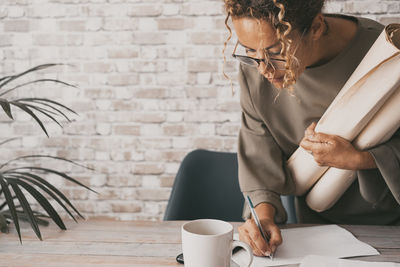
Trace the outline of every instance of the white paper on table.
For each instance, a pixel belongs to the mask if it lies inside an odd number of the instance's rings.
[[[400,263],[386,262],[370,262],[354,260],[340,259],[329,257],[313,255],[308,255],[310,256],[305,257],[301,263],[300,267],[400,267]]]
[[[339,258],[374,255],[379,255],[379,252],[371,246],[358,240],[348,231],[343,228],[336,225],[325,225],[323,226],[317,226],[286,229],[281,230],[283,240],[283,244],[278,247],[272,260],[266,257],[258,257],[254,256],[252,267],[273,266],[288,264],[299,264],[306,255],[314,255],[329,256]],[[233,260],[243,267],[248,261],[248,256],[245,251],[241,250],[233,254]],[[238,241],[238,234],[235,234],[234,239]]]

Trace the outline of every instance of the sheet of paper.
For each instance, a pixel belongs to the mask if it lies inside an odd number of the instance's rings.
[[[340,259],[330,257],[322,256],[311,255],[304,258],[300,266],[301,267],[400,267],[400,263],[384,262],[370,262],[354,260]]]
[[[337,258],[341,258],[358,256],[379,255],[378,251],[369,245],[358,240],[348,231],[336,225],[326,225],[322,226],[307,227],[288,229],[282,229],[281,232],[283,240],[283,244],[279,246],[272,261],[266,257],[254,257],[252,267],[271,266],[275,266],[287,264],[297,264],[301,263],[302,259],[308,255],[312,255],[329,256]],[[247,262],[247,256],[246,252],[241,250],[233,255],[233,260],[242,266]],[[238,241],[238,233],[233,237]]]

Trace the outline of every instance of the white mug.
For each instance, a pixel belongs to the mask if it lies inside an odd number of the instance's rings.
[[[248,267],[250,266],[253,260],[253,254],[251,248],[246,244],[242,242],[233,240],[233,226],[229,223],[224,221],[211,219],[201,219],[185,223],[182,227],[182,244],[184,261],[185,267],[230,267],[233,247],[234,248],[239,246],[244,248],[249,253],[249,262],[247,266]]]

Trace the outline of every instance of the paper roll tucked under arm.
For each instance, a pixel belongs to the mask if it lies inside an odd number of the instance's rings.
[[[340,136],[350,141],[359,136],[354,144],[359,147],[367,147],[377,144],[390,137],[398,128],[400,115],[395,111],[399,111],[398,89],[400,85],[400,24],[391,24],[386,27],[337,96],[328,108],[316,126],[316,131]],[[300,148],[288,160],[287,164],[296,185],[296,195],[304,195],[320,178],[325,176],[329,177],[335,173],[339,178],[343,175],[343,183],[333,184],[329,181],[329,187],[320,184],[315,190],[324,190],[322,192],[311,190],[312,194],[309,198],[312,205],[318,197],[316,193],[328,196],[332,196],[327,203],[318,203],[318,210],[333,205],[340,197],[348,187],[349,176],[347,172],[333,170],[331,175],[330,169],[320,167],[307,152]],[[393,116],[392,120],[387,120],[387,116]]]
[[[389,100],[382,107],[354,141],[353,144],[358,149],[364,150],[385,142],[390,139],[390,138],[400,126],[400,86]],[[356,172],[351,170],[342,170],[335,168],[329,168],[317,182],[307,195],[306,200],[307,203],[310,208],[319,212],[324,211],[332,207],[339,199],[353,182],[356,177]]]

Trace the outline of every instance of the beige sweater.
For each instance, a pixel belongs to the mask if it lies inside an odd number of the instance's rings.
[[[299,78],[294,88],[295,97],[283,90],[277,98],[278,91],[253,67],[245,65],[240,65],[239,80],[241,90],[240,101],[242,109],[242,124],[239,135],[238,151],[239,177],[240,186],[244,195],[249,195],[255,205],[264,202],[272,204],[276,210],[275,222],[280,223],[285,221],[287,216],[280,200],[280,195],[293,194],[295,185],[287,169],[286,161],[297,148],[299,143],[303,137],[305,129],[314,121],[318,121],[357,66],[383,29],[382,25],[374,21],[364,18],[345,17],[357,21],[358,27],[356,35],[339,55],[324,65],[307,69]],[[389,141],[369,150],[376,161],[377,169],[357,171],[358,178],[333,207],[325,212],[317,213],[308,208],[303,197],[296,197],[296,210],[299,223],[382,224],[400,224],[400,130]],[[243,215],[245,219],[249,217],[250,213],[245,204]]]

